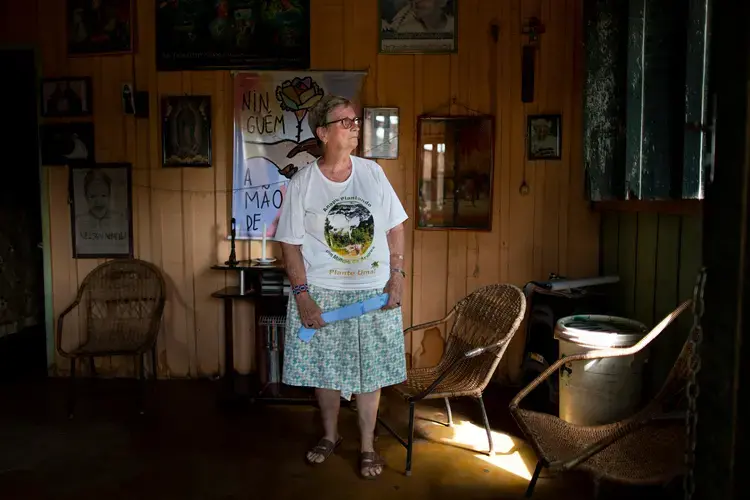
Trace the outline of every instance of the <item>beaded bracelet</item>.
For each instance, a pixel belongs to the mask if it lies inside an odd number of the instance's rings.
[[[301,294],[301,293],[309,291],[309,288],[307,284],[302,284],[295,286],[292,288],[292,292],[294,296]]]

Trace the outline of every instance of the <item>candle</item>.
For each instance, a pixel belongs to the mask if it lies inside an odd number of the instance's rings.
[[[267,228],[266,223],[263,223],[262,236],[262,244],[261,255],[261,259],[264,260],[266,259],[266,236]]]

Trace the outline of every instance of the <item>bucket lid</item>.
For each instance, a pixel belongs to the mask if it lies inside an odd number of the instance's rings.
[[[577,315],[561,318],[557,323],[555,329],[555,338],[585,346],[597,348],[626,347],[632,346],[645,336],[648,331],[647,327],[642,323],[626,318],[604,315]]]

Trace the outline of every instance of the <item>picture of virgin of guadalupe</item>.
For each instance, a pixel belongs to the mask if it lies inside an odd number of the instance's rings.
[[[163,98],[163,166],[211,166],[211,119],[210,96],[173,96]]]

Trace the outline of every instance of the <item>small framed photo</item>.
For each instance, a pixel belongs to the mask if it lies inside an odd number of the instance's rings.
[[[112,54],[124,54],[133,52],[134,30],[133,0],[66,0],[67,44],[68,56],[90,56]]]
[[[561,115],[530,115],[527,119],[527,128],[528,160],[557,160],[561,159]]]
[[[128,258],[133,256],[131,164],[125,163],[109,163],[99,164],[75,162],[70,165],[69,184],[71,192],[71,219],[73,250],[74,258]]]
[[[365,158],[378,159],[394,159],[398,158],[399,150],[399,109],[395,107],[365,107],[363,110],[363,134],[362,155]]]
[[[440,53],[456,53],[458,49],[458,0],[432,0],[428,1],[398,0],[379,0],[379,21],[380,43],[379,52],[385,54],[417,54]]]
[[[76,123],[46,124],[40,127],[42,165],[66,165],[75,161],[94,162],[94,124],[89,122]]]
[[[211,96],[167,96],[162,99],[162,141],[163,167],[211,167],[212,161]]]
[[[93,111],[92,87],[91,78],[87,77],[70,77],[66,78],[60,78],[42,79],[40,91],[41,111],[41,117],[78,117],[91,116]]]

